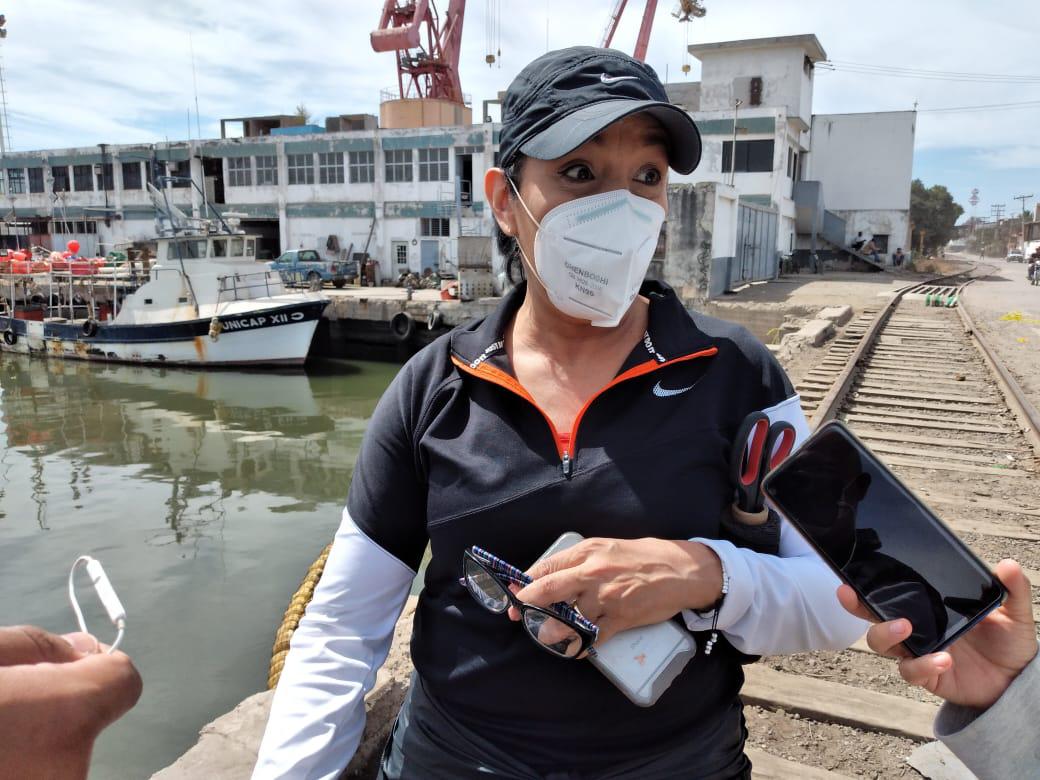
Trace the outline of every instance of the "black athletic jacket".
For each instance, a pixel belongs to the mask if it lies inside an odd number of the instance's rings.
[[[570,431],[557,431],[512,374],[502,336],[524,297],[523,287],[513,291],[491,315],[441,337],[406,363],[379,403],[361,449],[341,527],[321,582],[293,641],[255,776],[333,777],[355,750],[364,708],[360,703],[388,649],[393,623],[428,544],[432,552],[420,594],[410,649],[425,691],[443,712],[505,753],[544,773],[561,767],[595,776],[614,766],[663,754],[694,741],[703,746],[701,766],[691,767],[690,777],[733,777],[745,767],[739,691],[743,678],[736,649],[750,654],[846,646],[862,633],[863,624],[842,612],[834,596],[837,580],[794,533],[782,532],[779,557],[757,554],[720,540],[719,520],[734,496],[727,466],[735,430],[750,411],[763,410],[807,430],[797,399],[783,371],[765,347],[740,326],[686,311],[670,287],[647,282],[641,292],[650,299],[648,331],[613,381],[586,403]],[[636,707],[589,663],[560,660],[536,647],[520,625],[483,610],[459,583],[463,549],[476,544],[522,568],[530,566],[560,534],[574,530],[586,537],[700,539],[717,550],[732,583],[718,622],[726,638],[709,657],[700,652],[652,708]],[[683,612],[690,630],[705,631],[711,622]]]

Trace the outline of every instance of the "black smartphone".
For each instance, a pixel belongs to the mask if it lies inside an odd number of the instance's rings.
[[[839,421],[825,423],[763,481],[762,488],[768,502],[800,532],[842,580],[856,590],[861,600],[880,620],[909,619],[914,629],[903,645],[916,657],[943,649],[1001,604],[1006,591],[986,565],[861,442]]]

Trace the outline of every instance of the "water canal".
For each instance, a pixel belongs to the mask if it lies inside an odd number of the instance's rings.
[[[96,751],[91,778],[144,778],[173,761],[195,742],[199,727],[265,686],[274,633],[289,599],[313,559],[334,533],[367,420],[399,366],[379,363],[341,363],[305,374],[198,372],[40,360],[6,355],[0,361],[0,586],[0,624],[33,623],[60,634],[76,628],[65,590],[70,565],[79,554],[90,553],[102,561],[129,614],[125,647],[145,678],[144,693],[136,709],[101,736]],[[105,641],[114,632],[84,579],[79,590],[88,625]]]

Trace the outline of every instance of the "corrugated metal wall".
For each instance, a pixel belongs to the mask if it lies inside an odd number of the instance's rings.
[[[778,213],[774,210],[742,202],[739,207],[737,231],[736,262],[731,272],[730,284],[771,279],[777,275],[777,248]]]

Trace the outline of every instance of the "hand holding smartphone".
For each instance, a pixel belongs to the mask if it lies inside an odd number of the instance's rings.
[[[788,520],[880,621],[908,618],[914,629],[903,644],[915,657],[944,649],[1001,604],[1006,591],[986,565],[839,421],[826,423],[763,481],[762,488],[768,503]]]

